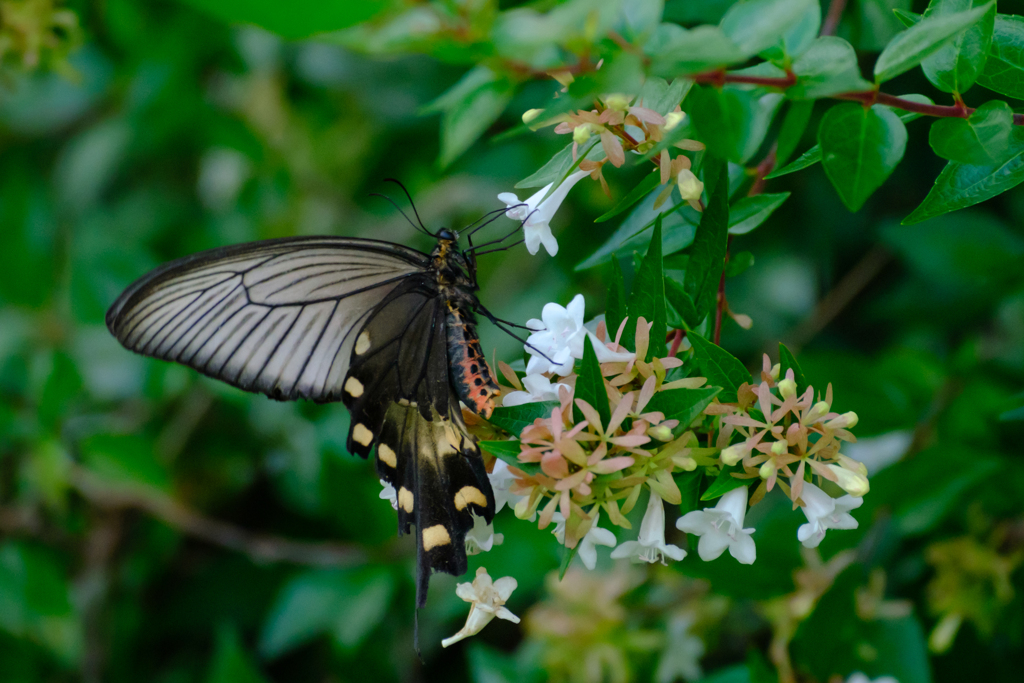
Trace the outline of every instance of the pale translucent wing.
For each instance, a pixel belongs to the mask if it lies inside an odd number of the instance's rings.
[[[429,264],[426,254],[390,243],[349,238],[311,237],[261,241],[204,252],[169,263],[141,278],[125,291],[107,313],[107,327],[126,348],[148,356],[179,362],[246,390],[261,392],[278,399],[305,398],[320,401],[338,401],[358,332],[377,306],[402,281],[423,275]]]

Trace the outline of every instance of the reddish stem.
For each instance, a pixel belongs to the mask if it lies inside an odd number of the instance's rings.
[[[672,335],[672,340],[668,356],[673,358],[676,354],[683,338],[683,329],[676,329]]]
[[[714,344],[720,345],[720,340],[723,314],[725,299],[725,281],[726,277],[725,270],[725,265],[728,261],[728,251],[723,264],[723,269],[719,284],[716,303],[716,312],[713,339]]]
[[[819,36],[830,36],[835,34],[835,33],[848,0],[832,0],[827,13],[822,23]]]
[[[784,89],[796,85],[797,77],[795,73],[788,71],[786,77],[766,77],[729,73],[722,69],[717,69],[696,74],[689,77],[697,83],[707,83],[720,87],[726,83],[735,83],[766,86]]]

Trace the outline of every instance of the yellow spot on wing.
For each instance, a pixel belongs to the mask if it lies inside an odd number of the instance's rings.
[[[471,503],[486,508],[487,504],[486,496],[477,488],[473,486],[464,486],[455,494],[454,501],[457,510],[461,511]]]
[[[345,381],[344,388],[346,392],[355,398],[359,398],[364,392],[364,386],[356,377],[352,376]]]
[[[395,451],[386,444],[382,443],[378,445],[377,451],[378,459],[393,469],[397,467],[397,459]]]
[[[408,513],[412,513],[414,506],[414,497],[411,491],[402,486],[398,492],[398,496],[397,498],[399,507],[406,511]]]
[[[373,433],[361,423],[355,425],[352,434],[354,440],[358,443],[366,447],[370,446],[373,440]]]
[[[443,525],[437,524],[422,531],[423,550],[428,551],[435,547],[450,544],[451,539],[447,529]]]
[[[361,355],[365,353],[370,347],[370,337],[367,331],[363,330],[357,338],[354,350],[356,354]]]

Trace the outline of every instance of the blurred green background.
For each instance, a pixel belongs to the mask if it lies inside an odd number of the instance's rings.
[[[727,557],[705,566],[693,557],[671,568],[615,569],[603,554],[600,574],[566,578],[579,587],[606,577],[589,602],[544,585],[559,564],[558,548],[549,536],[503,511],[495,522],[505,544],[473,560],[520,581],[509,605],[526,627],[496,621],[477,637],[446,652],[437,643],[460,627],[466,611],[449,576],[437,576],[418,624],[423,661],[412,651],[414,546],[395,536],[395,517],[369,464],[344,452],[348,415],[342,407],[279,403],[210,381],[187,369],[134,356],[120,347],[103,326],[104,310],[131,281],[166,260],[223,244],[290,235],[333,234],[386,239],[428,250],[429,242],[372,191],[400,195],[382,179],[396,176],[408,186],[427,226],[460,227],[500,205],[495,197],[542,166],[566,141],[550,131],[479,142],[447,167],[439,168],[439,118],[421,111],[465,73],[465,65],[426,56],[364,56],[325,40],[286,40],[254,26],[232,26],[189,4],[168,0],[67,2],[79,19],[33,66],[7,45],[0,78],[0,670],[1,681],[156,681],[539,680],[590,675],[572,667],[571,652],[597,641],[621,652],[625,678],[674,680],[666,655],[679,645],[680,605],[704,642],[703,669],[718,680],[773,680],[767,660],[779,603],[800,591],[797,514],[766,504],[757,519],[759,560],[743,568]],[[850,547],[856,559],[797,632],[791,651],[802,676],[811,679],[837,657],[900,668],[900,681],[1011,680],[1024,661],[1024,515],[1024,393],[1024,190],[1013,190],[985,204],[909,227],[898,224],[924,197],[944,163],[930,152],[923,122],[911,123],[908,153],[890,179],[856,215],[845,210],[819,166],[769,182],[768,191],[794,194],[767,223],[732,246],[753,253],[756,265],[727,283],[731,309],[755,319],[749,332],[727,320],[722,343],[755,370],[781,339],[791,346],[815,388],[833,383],[837,408],[859,413],[857,454],[877,470],[856,531],[832,533],[820,550],[825,560]],[[604,310],[603,271],[573,271],[619,224],[594,222],[641,177],[629,168],[610,174],[611,199],[589,180],[575,188],[554,222],[559,255],[530,257],[522,247],[483,258],[480,299],[496,314],[520,322],[538,316],[544,303],[586,294],[588,319]],[[869,60],[899,27],[888,10],[911,2],[851,2],[840,30]],[[522,111],[543,105],[558,86],[549,80],[522,87],[490,133],[514,128]],[[666,17],[686,23],[717,21],[729,2],[667,2]],[[605,599],[620,606],[601,614],[601,633],[549,630],[557,617],[586,619]],[[512,361],[522,351],[518,343],[485,324],[480,332],[487,355]],[[925,638],[952,613],[964,624],[944,651],[928,655]],[[934,92],[916,69],[886,86],[895,93]],[[819,106],[800,151],[812,144]]]

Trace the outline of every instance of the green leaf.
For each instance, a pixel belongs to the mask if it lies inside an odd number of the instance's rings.
[[[603,425],[607,426],[611,416],[611,411],[607,394],[593,342],[588,335],[584,344],[584,354],[577,375],[574,399],[585,401],[599,413]],[[573,409],[575,422],[578,423],[586,419],[574,400]]]
[[[529,475],[532,475],[541,472],[540,463],[520,462],[518,456],[522,449],[520,440],[503,440],[501,441],[479,441],[478,444],[482,449],[499,459]]]
[[[993,33],[988,55],[982,71],[976,82],[989,89],[1012,98],[1024,99],[1024,16],[998,14],[995,19]]]
[[[568,568],[577,554],[581,544],[577,543],[576,547],[570,548],[563,546],[559,570],[559,582],[563,579]]]
[[[910,224],[919,222],[982,202],[1010,189],[1024,181],[1024,135],[1015,127],[1011,134],[1011,149],[1008,158],[1004,162],[987,165],[972,165],[950,161],[940,174],[925,199],[902,223]]]
[[[873,87],[871,83],[862,78],[855,51],[847,41],[833,36],[825,36],[816,39],[802,56],[795,61],[792,68],[797,77],[797,83],[786,90],[787,98],[799,100],[812,100],[831,96],[839,93],[868,90]]]
[[[684,515],[688,512],[698,509],[700,487],[704,476],[703,470],[699,469],[691,472],[676,472],[673,477],[680,491],[681,497],[680,514]]]
[[[813,111],[813,101],[797,101],[790,104],[783,119],[778,136],[778,144],[776,154],[776,165],[782,165],[786,163],[799,145]]]
[[[352,2],[348,0],[296,0],[287,4],[271,0],[183,0],[187,3],[231,24],[253,24],[290,39],[306,38],[315,34],[340,30],[369,20],[392,6],[391,0],[368,0],[364,2]]]
[[[773,194],[762,194],[741,198],[730,207],[730,226],[728,232],[733,235],[740,235],[749,233],[760,225],[789,197],[789,192]]]
[[[597,218],[594,222],[599,223],[604,222],[618,215],[635,204],[660,185],[660,173],[656,168],[650,173],[611,209]]]
[[[573,143],[569,144],[557,153],[540,169],[515,185],[516,189],[536,188],[559,182],[567,176],[574,167],[578,166],[579,161],[584,159],[597,160],[604,157],[604,152],[599,140],[595,137],[586,148],[586,152],[582,154],[574,161],[572,149]]]
[[[552,410],[561,404],[557,401],[545,401],[541,402],[534,402],[513,406],[500,406],[495,408],[488,422],[500,428],[513,435],[518,436],[526,426],[531,425],[537,419],[550,417]]]
[[[616,334],[622,322],[627,316],[627,305],[625,293],[624,277],[618,259],[612,259],[610,268],[611,272],[608,283],[608,291],[605,317],[607,333],[611,338]]]
[[[140,436],[128,435],[97,434],[82,441],[80,447],[82,459],[90,473],[116,485],[149,487],[168,493],[171,489],[171,477],[165,465],[157,457],[150,441]]]
[[[794,355],[781,341],[779,344],[780,368],[780,378],[784,378],[788,370],[792,369],[794,372],[794,379],[796,383],[798,393],[802,393],[808,387],[808,382]]]
[[[730,254],[729,258],[726,264],[726,277],[735,277],[741,274],[754,265],[755,260],[753,254],[749,251],[743,251],[734,254]]]
[[[762,144],[774,113],[783,100],[782,93],[763,93],[756,90],[746,90],[730,86],[720,89],[708,86],[697,86],[692,89],[687,99],[687,111],[701,139],[707,146],[710,153],[723,157],[738,164],[742,164],[749,160]]]
[[[737,401],[737,393],[742,384],[750,382],[751,375],[739,360],[723,348],[692,332],[686,335],[693,345],[694,359],[703,376],[707,377],[709,385],[723,388],[719,400],[725,403]]]
[[[719,282],[724,266],[728,236],[729,211],[728,200],[729,186],[726,162],[709,156],[704,161],[704,181],[709,203],[702,214],[690,252],[684,283],[685,290],[694,304],[698,320],[703,319],[714,306]]]
[[[218,630],[215,649],[210,666],[210,670],[205,683],[267,683],[267,678],[264,677],[243,647],[235,629],[226,627]]]
[[[666,299],[680,316],[683,326],[690,329],[700,324],[701,320],[698,315],[695,305],[683,285],[679,283],[671,277],[667,276],[665,278]]]
[[[666,340],[667,330],[667,314],[665,297],[662,246],[662,221],[660,215],[655,222],[652,238],[646,255],[634,279],[628,305],[629,317],[632,321],[638,321],[641,316],[653,324],[650,331],[650,341],[645,360],[663,357],[667,354]]]
[[[513,86],[483,66],[471,70],[449,91],[436,100],[430,108],[443,108],[439,165],[443,168],[449,165],[469,148],[505,110],[514,92]]]
[[[666,419],[677,419],[684,429],[692,423],[721,391],[718,387],[706,387],[697,389],[678,388],[655,393],[648,404],[646,410],[662,412]]]
[[[731,467],[723,467],[716,479],[700,498],[701,501],[708,501],[716,499],[733,490],[749,485],[750,479],[739,479],[732,476],[732,473],[743,473],[741,466],[733,466]]]
[[[927,57],[940,49],[959,32],[979,21],[989,10],[992,5],[988,4],[968,11],[926,17],[894,38],[884,49],[875,64],[874,73],[876,83],[883,83],[914,67]]]
[[[260,652],[264,657],[275,658],[321,635],[330,634],[337,643],[348,649],[356,648],[385,617],[394,591],[394,578],[380,567],[367,566],[350,569],[321,569],[302,572],[286,583],[275,600],[260,637]]]
[[[664,79],[656,77],[649,77],[644,82],[638,97],[638,103],[645,108],[650,109],[664,116],[679,106],[690,90],[693,85],[693,81],[685,78],[677,78],[670,84]]]
[[[736,44],[743,53],[753,55],[781,44],[785,45],[788,53],[790,45],[786,45],[785,37],[787,33],[805,22],[808,16],[813,17],[816,9],[820,25],[820,7],[817,0],[748,0],[733,5],[725,15],[720,24],[722,32]],[[816,26],[810,35],[818,33]],[[797,49],[802,46],[798,44],[792,46]]]
[[[889,108],[876,105],[866,109],[859,104],[850,103],[836,106],[828,110],[822,120],[819,132],[823,166],[834,187],[849,210],[856,212],[892,172],[904,154],[907,138],[905,126],[898,116]]]
[[[771,179],[786,175],[803,169],[813,165],[821,161],[821,146],[816,144],[805,152],[800,157],[784,167],[776,170],[764,177],[767,179]]]
[[[701,25],[689,30],[672,23],[661,23],[642,49],[651,58],[650,73],[668,78],[673,78],[681,74],[689,74],[745,61],[748,56],[716,26]]]
[[[926,76],[936,88],[944,92],[963,94],[975,83],[984,66],[991,44],[996,14],[996,4],[991,2],[988,10],[980,21],[956,34],[953,39],[923,61],[922,68]],[[934,16],[959,12],[984,3],[976,0],[932,0],[924,16]]]
[[[1013,113],[1008,104],[1002,101],[995,100],[986,103],[980,107],[966,119],[958,118],[940,118],[932,124],[929,134],[929,142],[937,156],[960,163],[980,165],[998,163],[1010,153],[1011,132],[1013,128]]]

